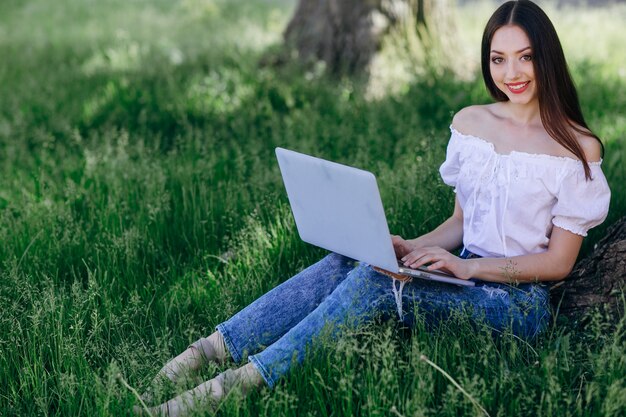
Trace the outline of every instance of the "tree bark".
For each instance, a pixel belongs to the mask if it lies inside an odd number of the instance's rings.
[[[563,281],[552,287],[551,296],[554,305],[558,307],[559,315],[563,315],[575,321],[581,320],[593,309],[598,307],[606,311],[610,315],[616,318],[624,314],[624,297],[626,272],[626,217],[623,217],[608,229],[606,236],[597,243],[593,252],[587,257],[578,262],[570,275]]]
[[[420,39],[427,33],[435,35],[441,20],[448,25],[452,25],[452,20],[444,18],[449,14],[449,1],[444,0],[300,0],[293,16],[285,31],[284,36],[287,47],[295,51],[298,59],[305,62],[324,62],[328,70],[334,74],[355,74],[367,72],[374,57],[380,49],[384,38],[398,28],[411,31]]]

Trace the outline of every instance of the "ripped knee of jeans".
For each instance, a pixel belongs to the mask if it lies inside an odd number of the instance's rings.
[[[493,298],[498,297],[503,299],[508,297],[508,292],[500,288],[487,286],[482,286],[482,290],[486,292],[489,297],[489,298]]]

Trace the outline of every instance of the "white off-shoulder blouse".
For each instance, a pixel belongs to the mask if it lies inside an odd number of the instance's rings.
[[[601,161],[589,163],[592,180],[586,180],[582,162],[572,158],[513,151],[507,155],[497,153],[492,143],[477,137],[460,133],[451,126],[451,136],[447,149],[446,159],[439,170],[444,182],[454,188],[463,212],[463,242],[467,250],[484,257],[509,257],[546,251],[553,225],[585,237],[589,229],[601,223],[607,216],[610,199],[610,190],[601,168]]]

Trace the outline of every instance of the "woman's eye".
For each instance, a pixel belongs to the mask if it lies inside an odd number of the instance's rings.
[[[521,58],[522,61],[530,61],[532,60],[532,56],[530,55],[523,55]]]
[[[499,57],[492,57],[491,61],[495,64],[499,64],[503,62],[503,58]]]

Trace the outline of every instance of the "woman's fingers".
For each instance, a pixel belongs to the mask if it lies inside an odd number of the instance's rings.
[[[424,248],[413,251],[403,258],[404,265],[412,268],[416,268],[429,263],[435,263],[441,261],[445,264],[453,255],[441,248],[437,247],[427,247],[429,248]],[[431,268],[434,269],[441,269],[439,268]]]
[[[465,279],[472,277],[475,273],[476,265],[473,266],[466,260],[461,259],[442,248],[438,247],[427,247],[414,250],[401,259],[405,266],[415,269],[427,264],[429,264],[427,267],[428,270],[440,270],[444,272],[452,274],[460,278]]]
[[[467,260],[460,259],[444,249],[439,247],[428,247],[414,250],[401,259],[405,266],[415,269],[427,264],[429,264],[427,267],[428,270],[440,270],[444,272],[449,273],[463,279],[469,279],[474,273],[470,265]]]
[[[401,261],[405,263],[405,265],[409,262],[414,261],[420,257],[425,253],[426,248],[420,248],[422,249],[417,249],[410,252],[408,254],[401,258]]]
[[[434,254],[428,254],[421,257],[417,260],[409,265],[409,267],[414,269],[419,267],[433,262],[439,260],[438,256]]]
[[[424,256],[425,252],[423,249],[418,249],[420,250],[415,250],[409,253],[401,259],[405,266],[407,266],[414,263],[415,262],[423,256]]]
[[[426,268],[429,270],[442,270],[445,268],[446,264],[446,262],[442,260],[441,260],[434,263],[433,263]]]

